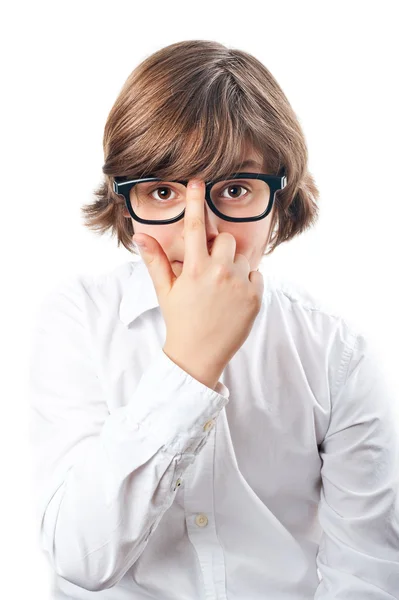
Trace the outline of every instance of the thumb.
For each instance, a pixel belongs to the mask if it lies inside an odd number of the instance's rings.
[[[172,287],[173,283],[177,278],[173,271],[168,258],[162,247],[155,238],[141,233],[139,236],[134,235],[133,240],[137,245],[141,255],[153,282],[159,300],[160,295],[168,293]]]

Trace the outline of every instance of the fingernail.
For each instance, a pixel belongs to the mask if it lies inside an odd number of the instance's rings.
[[[189,187],[193,188],[197,188],[201,187],[202,181],[198,179],[194,179],[189,182]]]

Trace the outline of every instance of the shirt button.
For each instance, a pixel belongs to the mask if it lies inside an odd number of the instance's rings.
[[[177,488],[178,487],[181,485],[182,481],[180,478],[176,481],[176,484],[174,490],[174,492]]]
[[[205,514],[204,514],[200,513],[202,514],[197,515],[195,519],[196,524],[200,527],[205,527],[208,523],[208,519]]]
[[[205,431],[207,431],[213,427],[215,423],[215,419],[210,419],[212,420],[207,421],[204,426],[203,429]]]

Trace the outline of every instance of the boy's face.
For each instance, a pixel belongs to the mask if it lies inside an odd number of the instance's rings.
[[[211,249],[216,236],[222,232],[227,232],[233,235],[236,241],[236,252],[245,255],[249,262],[251,271],[258,268],[269,239],[271,221],[275,207],[274,203],[271,212],[263,219],[257,221],[236,223],[225,221],[212,212],[204,198],[205,222],[208,249]],[[173,272],[177,275],[181,273],[184,256],[184,218],[174,223],[166,225],[148,225],[140,223],[131,217],[126,208],[124,214],[133,220],[134,233],[144,233],[156,239],[163,249],[170,261]],[[251,151],[246,154],[245,159],[257,162],[259,166],[246,166],[242,171],[254,173],[268,173],[259,155]]]

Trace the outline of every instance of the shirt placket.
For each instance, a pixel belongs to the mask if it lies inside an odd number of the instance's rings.
[[[204,431],[209,431],[209,435],[195,462],[184,474],[184,503],[188,536],[197,554],[203,577],[206,600],[227,600],[226,589],[226,578],[224,554],[216,532],[214,505],[214,464],[215,452],[216,420],[213,419],[204,424]]]

